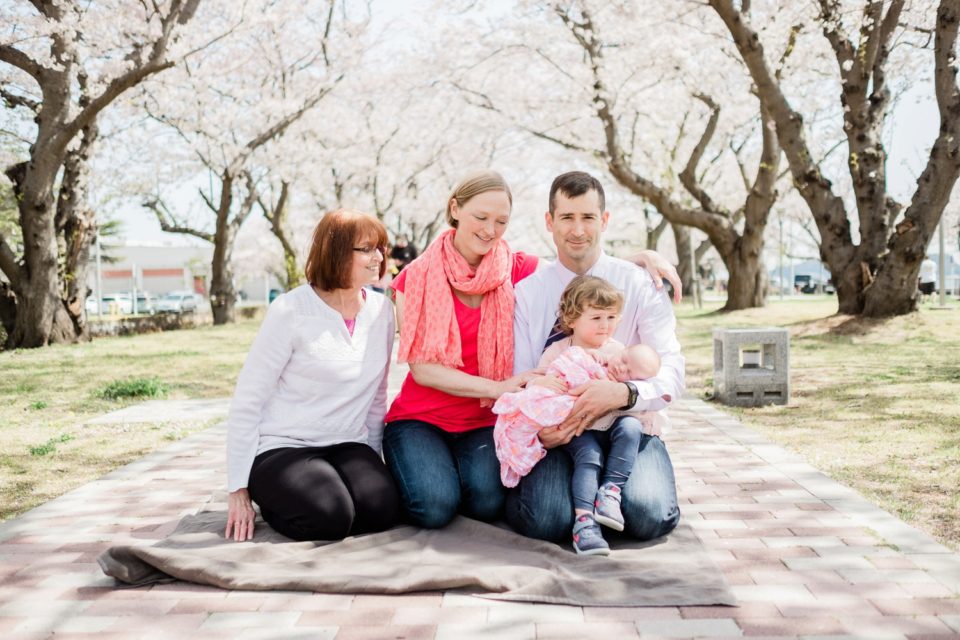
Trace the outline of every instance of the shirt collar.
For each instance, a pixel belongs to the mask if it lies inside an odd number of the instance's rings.
[[[564,266],[558,257],[555,263],[555,267],[558,275],[564,287],[578,275]],[[604,264],[611,259],[602,249],[600,255],[594,264],[586,273],[586,275],[594,275],[597,271],[601,271]]]

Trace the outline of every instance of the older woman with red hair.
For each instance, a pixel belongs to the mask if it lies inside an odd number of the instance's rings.
[[[229,415],[227,448],[229,507],[225,536],[242,542],[253,537],[256,501],[266,522],[278,532],[295,540],[333,540],[356,534],[385,530],[399,521],[400,505],[397,489],[379,454],[387,406],[387,376],[395,332],[394,308],[382,294],[364,288],[377,282],[384,275],[387,231],[375,217],[343,208],[326,214],[317,225],[305,270],[307,283],[278,297],[270,306],[239,377]]]

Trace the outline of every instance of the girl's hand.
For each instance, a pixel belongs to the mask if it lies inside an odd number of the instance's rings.
[[[232,538],[236,541],[241,542],[253,538],[255,515],[250,496],[247,488],[242,488],[230,493],[228,499],[228,518],[225,531],[225,539]]]
[[[527,383],[527,386],[538,386],[549,389],[559,394],[565,394],[568,389],[568,384],[563,380],[555,376],[549,375],[534,378]]]
[[[609,358],[608,355],[599,349],[589,349],[585,351],[599,364],[606,366],[608,363]]]

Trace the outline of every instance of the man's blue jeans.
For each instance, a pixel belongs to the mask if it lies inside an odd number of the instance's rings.
[[[570,537],[574,518],[571,486],[573,465],[569,456],[562,448],[553,448],[516,487],[508,492],[504,519],[517,531],[529,537],[553,541],[562,541]],[[664,443],[658,437],[642,435],[639,445],[638,456],[622,494],[622,509],[625,519],[625,532],[639,540],[650,540],[666,534],[673,530],[680,519],[673,468]],[[619,420],[636,420],[629,416]]]
[[[475,519],[492,522],[502,517],[506,491],[500,482],[499,469],[500,465],[496,456],[492,427],[457,433],[446,432],[428,423],[415,420],[402,420],[388,423],[384,429],[383,448],[385,461],[396,481],[404,508],[411,523],[426,528],[439,528],[449,523],[458,512]]]

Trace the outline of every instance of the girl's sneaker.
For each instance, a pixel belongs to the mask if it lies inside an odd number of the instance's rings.
[[[597,523],[617,531],[624,531],[624,520],[621,508],[621,488],[611,482],[606,482],[599,489],[595,499],[595,519]]]
[[[600,527],[594,520],[593,516],[589,514],[585,514],[577,516],[573,527],[573,546],[578,555],[609,555],[610,551],[609,546],[603,537]]]

